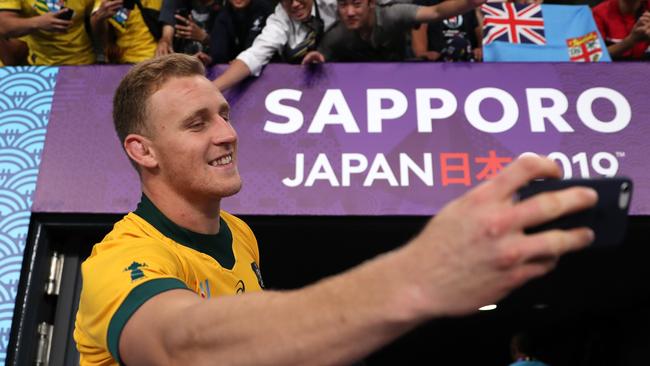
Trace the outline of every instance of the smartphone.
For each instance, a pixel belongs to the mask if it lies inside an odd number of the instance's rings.
[[[565,216],[539,226],[527,229],[526,232],[531,233],[552,229],[567,229],[579,227],[589,227],[594,231],[595,237],[592,247],[612,246],[622,243],[625,237],[627,225],[629,208],[631,203],[633,186],[631,179],[624,177],[615,177],[611,178],[578,179],[558,180],[540,180],[532,182],[518,191],[518,200],[524,200],[539,193],[563,189],[575,186],[584,186],[592,188],[597,191],[599,199],[596,205],[592,208]]]
[[[73,9],[65,7],[61,9],[67,11],[63,12],[57,16],[57,18],[65,20],[71,20],[74,13]]]
[[[190,10],[186,8],[179,8],[181,9],[177,9],[175,13],[180,16],[186,19],[189,19],[190,15]],[[187,22],[183,22],[185,26],[186,24],[187,26]],[[178,21],[180,22],[177,18],[176,21]]]

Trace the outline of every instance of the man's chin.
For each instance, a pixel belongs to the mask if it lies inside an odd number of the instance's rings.
[[[353,23],[345,23],[346,28],[349,30],[350,30],[354,31],[359,29],[359,23],[355,23],[357,22]]]
[[[234,185],[227,190],[225,190],[222,192],[221,193],[221,197],[223,198],[232,196],[236,194],[241,190],[243,184],[240,180],[239,184]]]

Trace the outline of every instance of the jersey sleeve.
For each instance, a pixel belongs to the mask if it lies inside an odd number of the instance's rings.
[[[112,246],[108,242],[82,265],[82,276],[83,284],[75,332],[75,339],[80,347],[107,349],[113,358],[119,362],[119,338],[126,323],[139,307],[153,297],[163,292],[174,289],[189,289],[182,279],[183,267],[177,256],[161,244],[152,240],[140,239],[130,243]],[[86,354],[93,354],[86,349]]]

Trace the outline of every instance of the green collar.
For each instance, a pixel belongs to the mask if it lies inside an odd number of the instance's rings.
[[[233,242],[232,233],[226,222],[220,216],[220,229],[219,233],[211,235],[197,233],[181,227],[176,224],[166,217],[151,201],[143,192],[140,202],[134,213],[142,218],[164,235],[178,243],[208,255],[213,258],[223,267],[230,270],[233,268],[235,261],[232,245]]]

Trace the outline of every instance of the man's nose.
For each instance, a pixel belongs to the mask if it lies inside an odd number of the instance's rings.
[[[213,125],[212,134],[212,139],[215,144],[232,143],[237,140],[237,134],[232,125],[221,116],[215,116],[216,120]]]

